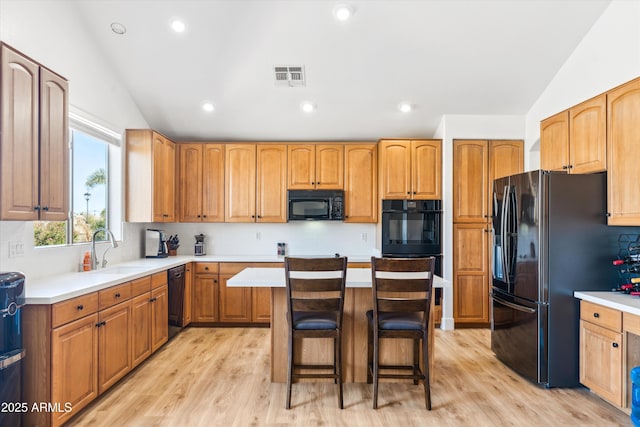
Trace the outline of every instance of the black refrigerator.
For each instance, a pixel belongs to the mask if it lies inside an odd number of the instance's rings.
[[[627,233],[638,233],[638,227],[607,227],[606,174],[573,175],[537,170],[495,180],[493,190],[493,232],[491,310],[491,346],[498,359],[525,378],[546,387],[570,387],[579,385],[579,301],[573,297],[574,290],[608,290],[618,285],[618,274],[611,261],[617,257],[619,235]]]

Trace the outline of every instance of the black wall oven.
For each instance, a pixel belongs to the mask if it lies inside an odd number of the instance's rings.
[[[436,258],[435,275],[442,276],[442,200],[382,200],[382,255],[388,257],[416,257],[433,256]]]

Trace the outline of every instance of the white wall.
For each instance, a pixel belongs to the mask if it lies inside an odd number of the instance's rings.
[[[69,80],[70,108],[120,134],[126,128],[146,128],[148,125],[111,66],[99,52],[96,46],[85,30],[83,21],[76,11],[76,6],[71,1],[14,1],[0,0],[0,39],[18,50],[65,77]],[[71,247],[33,248],[33,222],[4,221],[0,223],[0,271],[19,270],[33,278],[76,270],[83,254],[88,248],[88,244]],[[123,232],[123,243],[117,249],[110,249],[108,258],[112,263],[138,257],[140,252],[139,231],[143,226],[135,224],[125,224]],[[24,257],[9,258],[9,242],[24,242]],[[98,255],[102,254],[107,244],[99,244]]]
[[[445,115],[442,120],[434,137],[443,139],[443,208],[444,214],[443,223],[443,251],[444,257],[443,276],[449,280],[453,280],[452,270],[453,224],[453,151],[452,143],[454,139],[524,139],[525,133],[525,116],[482,116],[460,115]]]
[[[539,146],[539,126],[541,120],[630,80],[640,76],[640,1],[614,0],[576,48],[526,115],[526,164],[527,170],[537,169],[539,164],[539,148],[537,152],[534,147]]]

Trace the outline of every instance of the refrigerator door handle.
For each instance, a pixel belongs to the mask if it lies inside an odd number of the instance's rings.
[[[509,249],[506,244],[507,243],[506,228],[507,230],[508,204],[509,206],[508,193],[509,189],[508,186],[504,186],[503,191],[503,199],[501,217],[501,223],[500,238],[502,250],[501,252],[503,264],[504,280],[509,288],[510,289],[509,273],[510,269],[507,261],[508,257],[507,254]]]
[[[523,306],[510,302],[498,297],[493,293],[490,294],[490,295],[492,299],[499,303],[516,310],[532,314],[536,313],[536,310],[528,307]]]

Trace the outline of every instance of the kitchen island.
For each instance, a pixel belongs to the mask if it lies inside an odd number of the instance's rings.
[[[348,268],[347,273],[344,309],[343,358],[343,374],[345,382],[367,382],[367,328],[366,311],[372,308],[371,281],[371,268]],[[285,276],[283,268],[247,268],[227,281],[228,287],[271,287],[271,381],[276,382],[285,382],[287,373],[287,333]],[[325,363],[333,357],[333,353],[331,339],[304,340],[302,345],[297,347],[296,360],[305,363]],[[397,364],[402,363],[411,363],[411,340],[382,340],[381,349],[381,362]],[[443,289],[443,318],[441,322],[441,329],[453,329],[453,320],[448,321],[451,314],[452,290],[449,282],[435,275],[433,287]],[[433,366],[433,354],[434,322],[432,317],[429,322],[430,332],[429,338],[430,358],[430,366]]]

